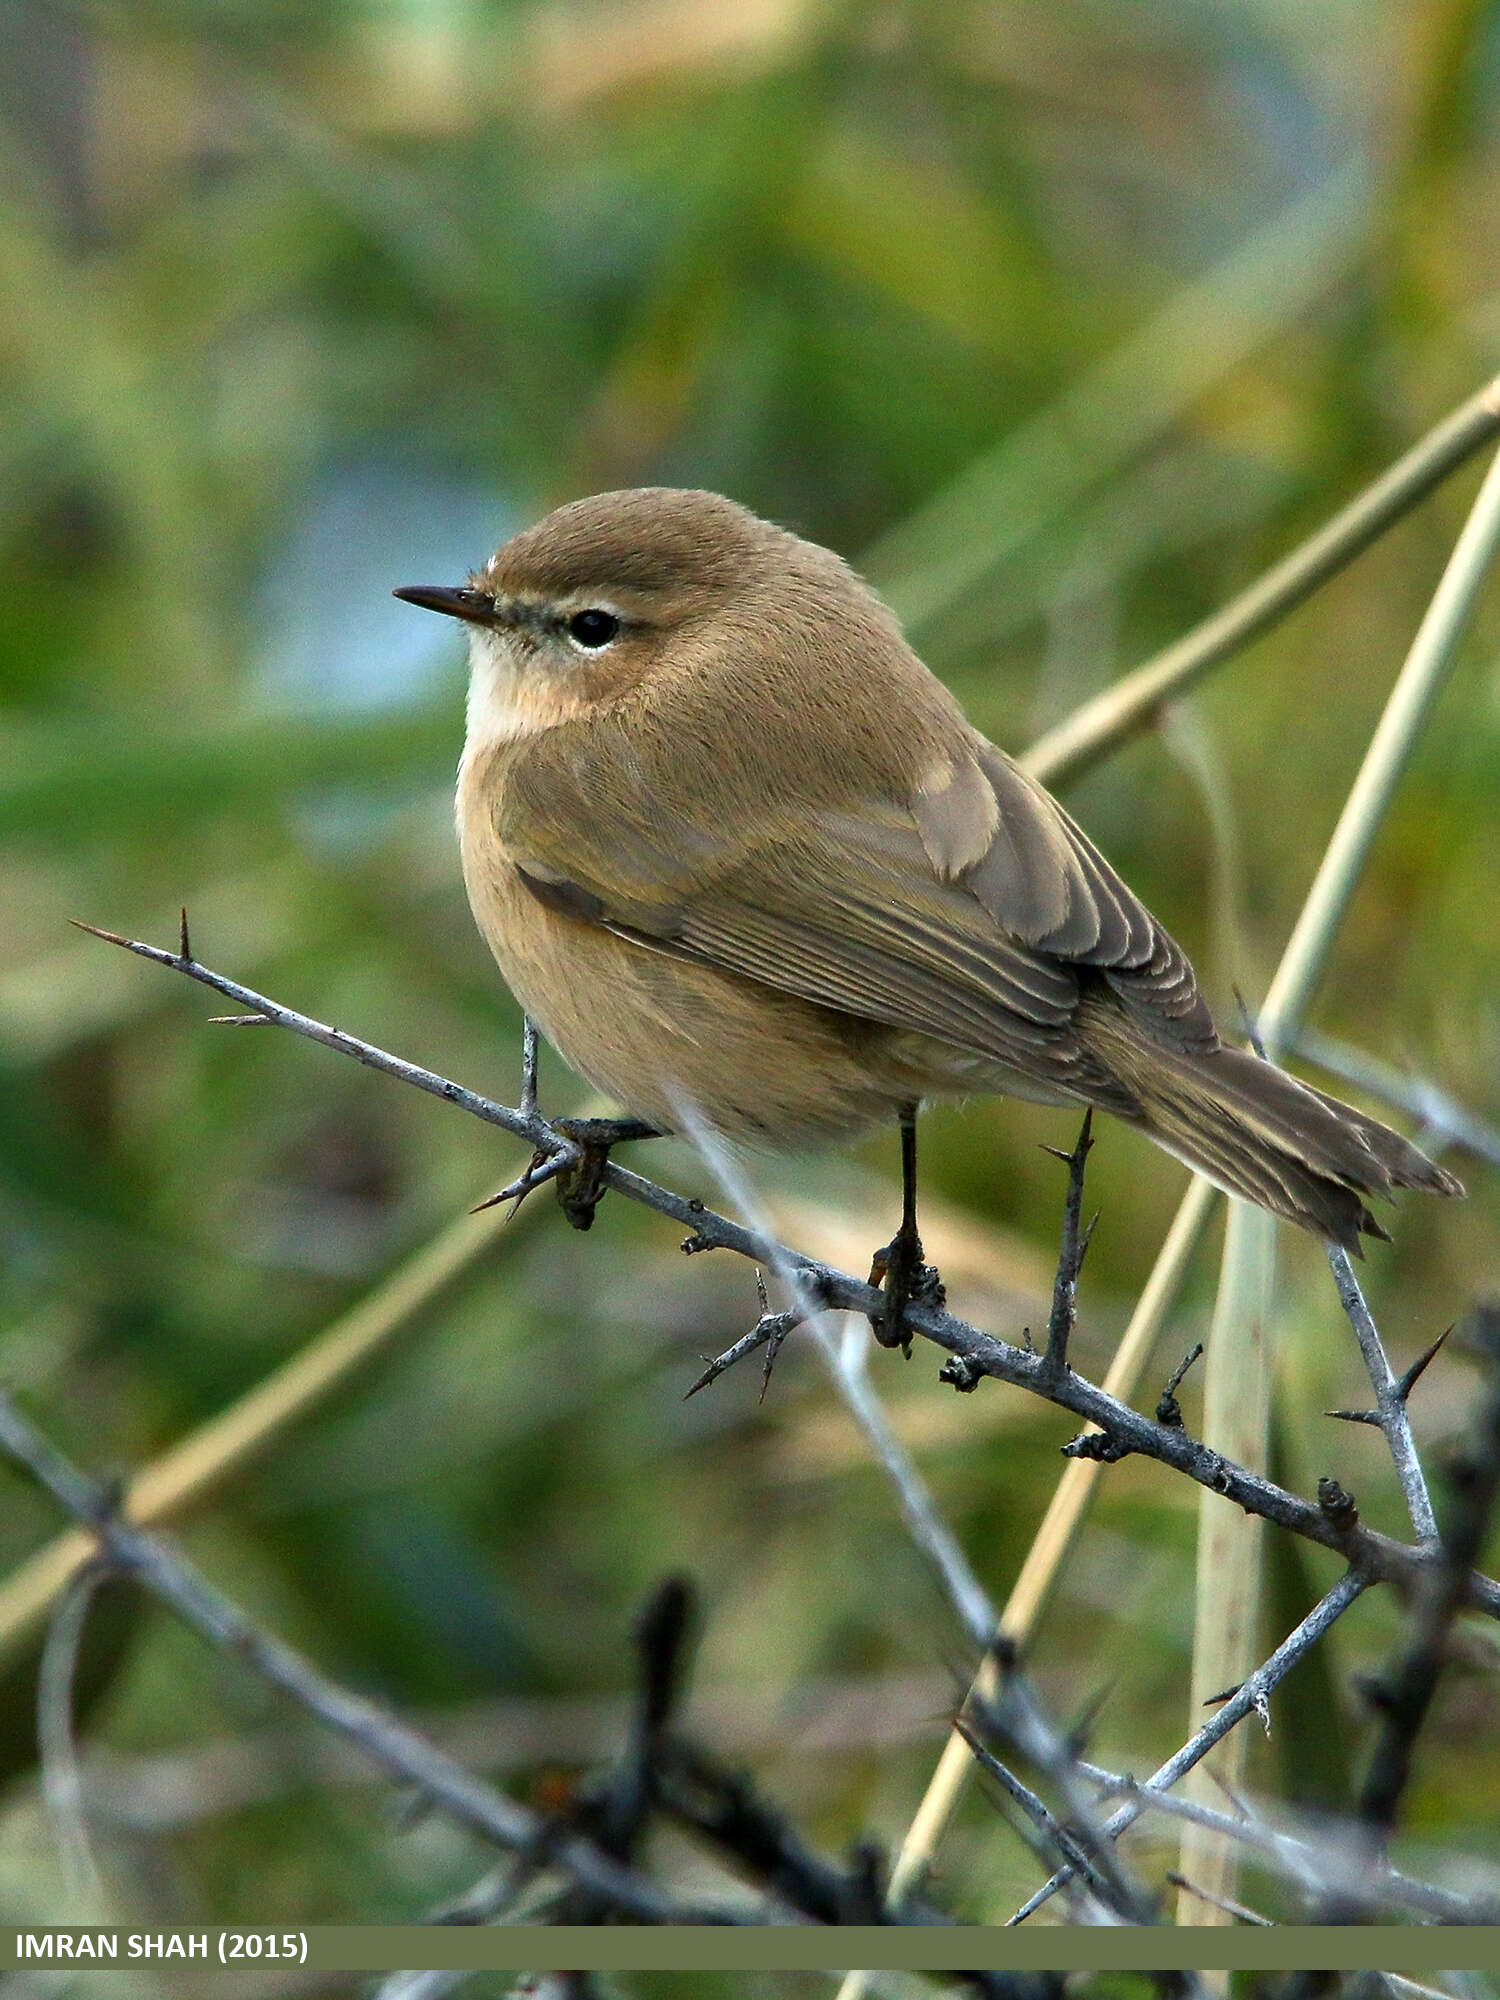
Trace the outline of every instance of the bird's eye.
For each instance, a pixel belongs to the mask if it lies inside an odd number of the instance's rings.
[[[598,650],[610,644],[618,636],[622,622],[616,615],[603,609],[589,608],[573,614],[567,621],[567,634],[576,644],[589,650]]]

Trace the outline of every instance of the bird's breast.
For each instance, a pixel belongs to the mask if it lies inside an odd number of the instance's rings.
[[[891,1048],[891,1030],[804,1002],[774,988],[620,938],[600,925],[538,899],[497,830],[495,809],[505,780],[503,752],[466,756],[459,776],[458,823],[465,887],[478,926],[515,997],[570,1066],[627,1111],[664,1130],[678,1128],[685,1099],[719,1130],[780,1145],[818,1143],[847,1134],[889,1115],[892,1105],[922,1090]]]

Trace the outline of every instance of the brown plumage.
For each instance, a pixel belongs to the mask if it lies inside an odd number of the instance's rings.
[[[710,493],[645,488],[596,496],[559,509],[500,549],[464,591],[417,587],[401,594],[470,623],[472,680],[457,808],[465,877],[476,919],[513,991],[571,1064],[634,1115],[669,1130],[685,1097],[722,1130],[789,1145],[839,1136],[930,1095],[990,1091],[1112,1110],[1223,1187],[1350,1249],[1379,1228],[1362,1197],[1408,1187],[1452,1195],[1460,1184],[1389,1128],[1222,1044],[1184,954],[1050,795],[967,723],[955,700],[908,648],[891,611],[835,556]]]

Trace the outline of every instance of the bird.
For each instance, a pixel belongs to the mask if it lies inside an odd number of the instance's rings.
[[[729,1139],[788,1151],[829,1143],[894,1119],[902,1135],[903,1222],[871,1271],[885,1286],[876,1337],[905,1346],[904,1313],[913,1300],[941,1298],[940,1279],[923,1261],[916,1215],[916,1111],[927,1100],[992,1093],[1111,1112],[1221,1188],[1351,1252],[1386,1233],[1365,1200],[1404,1188],[1458,1196],[1461,1183],[1391,1128],[1221,1037],[1186,954],[1050,793],[968,722],[956,698],[910,647],[894,613],[839,555],[710,491],[643,486],[563,504],[507,541],[463,586],[402,586],[394,595],[467,625],[470,675],[456,808],[462,871],[474,918],[513,994],[568,1063],[626,1114],[578,1127],[596,1163],[618,1139],[673,1132],[695,1116]]]

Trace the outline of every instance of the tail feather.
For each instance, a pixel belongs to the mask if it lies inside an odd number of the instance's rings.
[[[1085,1044],[1135,1100],[1139,1121],[1161,1145],[1231,1194],[1242,1196],[1359,1255],[1361,1235],[1387,1236],[1361,1196],[1389,1196],[1400,1187],[1447,1195],[1463,1194],[1462,1184],[1395,1132],[1370,1116],[1300,1082],[1270,1063],[1230,1048],[1194,1055],[1164,1048],[1113,1005],[1095,1003],[1079,1019]]]

